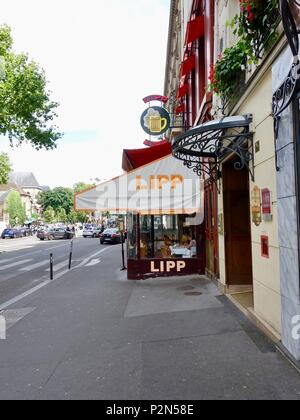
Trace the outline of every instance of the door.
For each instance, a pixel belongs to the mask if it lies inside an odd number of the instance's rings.
[[[205,186],[205,235],[206,257],[206,268],[210,275],[212,274],[218,277],[219,275],[218,250],[218,238],[217,215],[217,189],[215,183],[207,183]]]
[[[251,233],[250,204],[249,181],[249,174],[247,168],[237,171],[234,167],[235,160],[232,160],[223,165],[223,180],[224,202],[225,249],[226,265],[227,285],[249,285],[253,283],[252,270],[252,256]]]

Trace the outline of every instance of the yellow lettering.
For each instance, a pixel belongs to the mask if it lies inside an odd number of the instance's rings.
[[[160,270],[155,268],[155,262],[153,261],[151,261],[151,272],[153,273],[161,271]]]
[[[183,268],[184,269],[186,267],[186,263],[183,261],[179,261],[177,264],[177,272],[181,272]]]
[[[167,264],[167,272],[169,272],[176,267],[176,263],[173,261],[168,261]]]
[[[182,184],[184,180],[182,175],[172,175],[171,180],[171,185],[172,189],[175,189],[177,185],[178,184]]]
[[[162,189],[165,184],[169,183],[170,180],[168,176],[164,175],[160,175],[156,178],[158,178],[158,183],[159,189]]]

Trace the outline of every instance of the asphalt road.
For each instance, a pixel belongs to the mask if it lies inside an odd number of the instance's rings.
[[[29,237],[13,240],[0,240],[0,307],[6,302],[26,292],[50,279],[50,255],[52,252],[54,259],[54,278],[59,278],[65,275],[68,271],[70,247],[70,241],[41,241],[34,237]],[[99,239],[85,239],[81,237],[74,239],[72,266],[74,268],[91,264],[98,265],[100,262],[100,255],[95,255],[108,245],[100,245]]]
[[[11,250],[1,255],[0,290],[0,318],[6,319],[7,331],[6,340],[0,339],[0,400],[75,400],[79,399],[122,400],[192,400],[217,399],[226,400],[287,399],[300,400],[300,375],[276,350],[275,346],[244,317],[211,282],[203,278],[152,280],[141,282],[128,282],[125,273],[120,271],[121,261],[120,246],[101,246],[97,240],[77,239],[74,244],[74,265],[71,271],[66,270],[69,242],[54,242],[34,245],[22,250]],[[58,269],[52,282],[48,280],[46,260],[52,250]],[[45,261],[45,265],[33,267]],[[199,405],[199,416],[203,408]]]

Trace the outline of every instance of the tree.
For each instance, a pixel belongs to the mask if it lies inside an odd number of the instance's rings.
[[[73,190],[74,188],[74,193],[78,194],[79,193],[83,191],[87,190],[94,187],[96,185],[94,184],[87,184],[83,182],[79,182],[75,184],[74,183]]]
[[[68,221],[68,217],[66,213],[66,210],[64,208],[60,208],[56,213],[56,219],[58,222],[65,223]]]
[[[42,192],[38,195],[38,202],[44,210],[51,206],[57,214],[60,209],[64,209],[68,216],[72,210],[73,212],[74,204],[74,193],[72,189],[62,187],[58,187],[50,191]]]
[[[8,213],[11,227],[14,227],[18,225],[24,225],[24,224],[26,220],[26,214],[22,200],[20,194],[16,191],[11,191],[7,199],[6,204],[6,212]]]
[[[8,155],[4,153],[1,153],[0,156],[0,184],[7,184],[9,180],[9,175],[12,169],[12,166]]]
[[[36,62],[30,60],[26,54],[17,54],[12,51],[13,42],[11,34],[11,29],[6,25],[0,27],[0,134],[8,136],[11,144],[15,141],[20,144],[26,141],[30,143],[38,150],[44,148],[48,150],[56,147],[57,140],[61,138],[62,134],[58,132],[57,127],[53,125],[54,118],[57,117],[56,110],[58,103],[50,100],[50,93],[47,89],[47,83],[45,73]]]
[[[44,221],[47,223],[53,223],[55,220],[55,212],[54,210],[51,206],[49,207],[45,210],[43,215],[44,217]]]

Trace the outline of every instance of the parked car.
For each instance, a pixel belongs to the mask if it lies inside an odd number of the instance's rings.
[[[38,232],[37,237],[42,241],[46,239],[50,240],[61,239],[67,239],[65,240],[71,239],[74,237],[74,233],[72,231],[68,231],[66,228],[60,227],[62,228],[56,228],[48,230],[42,230]]]
[[[85,227],[83,231],[83,237],[85,238],[89,237],[90,238],[94,238],[99,237],[102,231],[102,228],[97,226],[91,227],[93,226],[88,226],[90,227]]]
[[[100,240],[101,244],[107,243],[116,244],[122,243],[122,235],[119,229],[114,228],[112,229],[107,229],[102,233],[100,235]],[[123,240],[124,242],[124,238],[123,236]]]
[[[51,230],[47,229],[40,229],[37,233],[37,238],[41,240],[41,241],[48,240],[53,240],[54,238],[55,237],[51,234]]]
[[[10,238],[13,239],[20,238],[24,235],[22,235],[22,231],[20,229],[16,229],[12,228],[10,229],[5,229],[2,233],[1,238],[4,239]]]
[[[33,234],[31,229],[29,228],[22,228],[20,229],[23,237],[32,236],[32,234]]]

